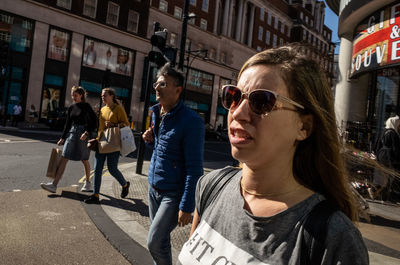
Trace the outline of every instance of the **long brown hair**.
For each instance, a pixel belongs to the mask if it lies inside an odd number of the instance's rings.
[[[79,86],[74,86],[71,88],[71,92],[74,93],[79,93],[77,94],[81,95],[81,100],[82,102],[86,102],[86,92],[83,87]]]
[[[113,103],[118,104],[119,104],[119,102],[116,97],[116,93],[115,93],[114,89],[110,88],[106,88],[102,89],[102,92],[106,92],[108,95],[112,96],[113,100]]]
[[[313,130],[308,138],[298,143],[294,156],[293,167],[293,172],[297,181],[308,188],[324,195],[331,205],[343,211],[351,220],[355,221],[359,218],[354,195],[350,189],[349,179],[341,152],[342,148],[335,116],[333,95],[324,73],[317,62],[304,55],[306,47],[297,44],[293,44],[263,51],[251,57],[243,66],[239,74],[239,79],[244,70],[255,65],[267,65],[277,67],[288,89],[290,97],[304,106],[305,110],[300,110],[300,115],[311,114],[313,118]]]

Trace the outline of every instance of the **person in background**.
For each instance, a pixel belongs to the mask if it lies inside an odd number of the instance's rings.
[[[48,107],[50,99],[50,93],[48,89],[46,87],[43,91],[42,98],[42,108],[40,118],[45,119],[47,119],[48,115]]]
[[[19,100],[18,104],[14,105],[13,109],[12,122],[12,126],[17,127],[18,125],[19,120],[21,119],[22,109],[21,103]]]
[[[118,169],[118,164],[120,153],[120,151],[109,153],[100,153],[96,150],[94,165],[94,192],[90,197],[84,200],[85,203],[92,204],[96,204],[100,203],[99,196],[104,164],[107,158],[107,168],[110,173],[120,184],[122,186],[121,197],[125,199],[129,192],[130,182],[127,182],[122,174]],[[122,127],[129,126],[129,122],[125,110],[116,98],[115,91],[110,88],[104,88],[101,93],[102,101],[106,105],[100,109],[99,122],[97,140],[100,140],[103,132],[106,128],[117,127],[117,126]]]
[[[199,177],[203,174],[203,156],[205,129],[203,121],[199,115],[188,107],[179,99],[182,89],[184,79],[182,74],[171,67],[170,64],[166,64],[157,72],[157,81],[153,84],[156,94],[156,98],[159,103],[151,107],[152,115],[150,128],[144,132],[142,137],[145,142],[153,147],[153,151],[148,173],[149,193],[149,213],[151,221],[147,245],[156,265],[172,264],[170,233],[177,225],[184,226],[191,222],[195,204],[194,199],[195,187]]]
[[[228,111],[228,133],[233,157],[241,162],[242,169],[229,167],[211,172],[200,179],[196,191],[196,207],[190,239],[185,243],[179,256],[178,264],[219,264],[222,259],[222,264],[246,264],[250,261],[254,264],[294,265],[299,264],[369,264],[368,252],[360,232],[353,223],[358,217],[355,198],[351,191],[343,160],[334,110],[332,92],[320,64],[305,55],[305,47],[293,44],[263,51],[247,60],[239,73],[237,85],[226,85],[222,87],[222,104]],[[210,192],[219,184],[216,195],[212,197]]]
[[[35,118],[38,116],[37,113],[35,106],[32,104],[31,104],[28,115],[29,121],[29,127],[33,128],[34,126]]]
[[[59,146],[64,145],[61,159],[57,168],[55,178],[52,182],[40,184],[42,188],[52,193],[56,193],[57,186],[62,177],[69,160],[78,161],[82,161],[85,171],[86,179],[82,188],[81,191],[92,191],[92,186],[90,180],[90,165],[88,160],[90,155],[90,151],[87,147],[88,140],[96,128],[97,117],[89,103],[86,102],[86,92],[81,86],[73,86],[71,90],[71,96],[73,103],[68,109],[66,123],[61,137],[57,143]]]
[[[388,118],[385,124],[385,128],[382,134],[377,141],[376,146],[374,151],[376,156],[377,161],[386,167],[397,171],[398,173],[400,170],[400,119],[398,115]],[[373,178],[373,182],[374,186],[367,189],[370,198],[373,200],[378,197],[382,195],[384,197],[390,194],[384,194],[383,192],[386,187],[390,187],[390,180],[389,175],[385,173],[378,169],[375,169]]]

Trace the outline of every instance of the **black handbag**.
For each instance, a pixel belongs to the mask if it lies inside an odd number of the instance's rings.
[[[98,140],[95,138],[91,139],[90,139],[87,144],[87,148],[93,151],[98,152]]]

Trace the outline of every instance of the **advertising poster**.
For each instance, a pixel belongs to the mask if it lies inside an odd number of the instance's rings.
[[[88,67],[103,70],[109,69],[111,72],[127,76],[131,76],[131,70],[133,58],[133,52],[129,50],[121,48],[105,43],[86,38],[84,48],[83,60],[82,65]]]
[[[49,42],[48,47],[48,58],[64,62],[66,62],[69,51],[69,44],[70,34],[66,32],[60,31],[55,29],[51,29],[50,32]]]
[[[383,67],[400,63],[400,4],[395,4],[378,11],[368,17],[358,25],[355,36],[353,40],[353,46],[350,76],[352,77],[363,72]]]

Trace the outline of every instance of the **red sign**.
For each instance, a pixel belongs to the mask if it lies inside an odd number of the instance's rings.
[[[363,72],[390,65],[400,63],[400,4],[398,0],[396,4],[392,5],[380,10],[373,14],[358,25],[355,36],[353,40],[353,48],[351,66],[351,76],[354,76]]]

